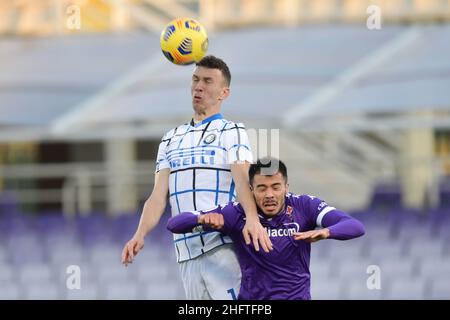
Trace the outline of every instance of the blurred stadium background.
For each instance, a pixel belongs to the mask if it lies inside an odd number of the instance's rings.
[[[154,160],[160,137],[169,129],[188,120],[192,113],[189,90],[192,67],[177,67],[166,61],[159,49],[159,32],[168,21],[179,16],[194,17],[207,27],[210,40],[210,53],[224,58],[232,71],[232,94],[222,108],[227,118],[245,123],[248,129],[278,129],[280,157],[288,164],[291,191],[318,195],[329,203],[346,210],[365,223],[367,232],[363,238],[348,242],[324,241],[312,246],[312,299],[450,299],[450,0],[114,0],[0,0],[0,299],[184,299],[184,294],[175,259],[171,235],[165,229],[166,213],[159,227],[147,237],[145,249],[128,269],[119,264],[121,249],[136,228],[143,202],[152,190]],[[66,289],[67,265],[78,265],[81,269],[81,290]],[[374,4],[381,8],[381,30],[367,29],[368,6]],[[381,290],[369,290],[366,285],[370,265],[381,268]]]

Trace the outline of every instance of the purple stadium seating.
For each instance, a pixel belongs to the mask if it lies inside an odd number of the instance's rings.
[[[443,208],[450,209],[450,177],[446,177],[448,178],[442,180],[439,185],[439,204],[441,208]]]
[[[380,183],[375,186],[370,204],[370,208],[373,209],[381,210],[381,211],[394,209],[401,208],[402,202],[402,197],[401,186],[396,183]]]
[[[19,203],[16,196],[11,192],[3,191],[4,192],[0,192],[0,217],[3,216],[13,216],[19,212],[20,212]]]
[[[364,223],[366,230],[365,236],[352,242],[323,241],[313,245],[312,254],[313,293],[319,298],[322,282],[326,288],[327,274],[332,274],[330,259],[343,266],[347,263],[353,263],[355,267],[374,265],[380,265],[386,279],[396,279],[397,287],[403,270],[389,265],[395,265],[399,261],[408,266],[426,287],[434,281],[433,270],[446,270],[447,263],[439,268],[441,262],[450,260],[450,208],[439,208],[427,211],[414,210],[397,207],[395,197],[386,197],[388,206],[352,212],[353,216]],[[0,260],[0,266],[11,270],[8,281],[20,288],[18,298],[34,297],[34,290],[19,282],[19,270],[26,266],[35,265],[47,265],[51,272],[61,272],[64,279],[67,264],[79,264],[87,276],[89,268],[95,270],[104,265],[122,272],[120,261],[120,255],[123,245],[134,234],[141,215],[137,213],[129,213],[114,217],[109,217],[99,212],[86,216],[78,216],[70,220],[57,212],[44,212],[39,215],[33,215],[10,211],[9,213],[0,215],[0,250],[3,254]],[[140,285],[140,277],[149,283],[130,298],[162,297],[157,290],[152,292],[153,278],[144,271],[151,267],[156,268],[159,273],[172,268],[174,276],[166,279],[168,289],[178,293],[173,297],[184,298],[183,292],[178,290],[181,285],[176,266],[172,235],[166,229],[166,224],[171,214],[165,213],[157,226],[147,237],[145,249],[133,264],[132,268],[143,270],[138,278],[137,272],[125,275],[130,278],[130,286]],[[336,292],[328,297],[342,298],[355,297],[349,294],[356,290],[356,295],[367,294],[365,298],[371,299],[395,297],[416,298],[427,296],[422,287],[414,288],[417,292],[409,295],[394,288],[386,287],[388,291],[375,295],[367,293],[363,287],[352,290],[350,284],[354,284],[353,273],[350,268],[343,281],[336,279]],[[90,277],[91,295],[86,295],[93,298],[116,296],[112,291],[108,293],[105,285],[96,282],[99,278],[95,275]],[[55,284],[49,280],[42,284],[51,287]],[[434,250],[435,243],[440,243],[442,249]],[[430,267],[424,264],[428,259],[432,260]],[[47,296],[52,298],[56,293],[52,291]],[[322,273],[314,264],[323,267]],[[443,292],[444,296],[450,294],[450,290]],[[61,298],[70,298],[68,294],[64,294]],[[416,266],[421,266],[418,275]],[[347,296],[342,295],[341,292],[347,292]]]

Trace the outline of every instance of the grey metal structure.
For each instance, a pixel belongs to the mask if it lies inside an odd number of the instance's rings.
[[[405,132],[415,128],[427,130],[450,127],[450,92],[450,43],[450,25],[443,25],[387,26],[375,31],[356,25],[329,25],[293,27],[271,27],[228,31],[210,35],[210,53],[225,58],[232,71],[231,97],[224,103],[223,112],[227,118],[246,123],[248,129],[279,129],[279,154],[293,170],[292,188],[323,195],[332,202],[350,207],[366,205],[373,185],[383,179],[398,179],[409,174],[400,172]],[[160,53],[158,36],[149,34],[126,33],[117,34],[31,39],[2,39],[0,49],[0,89],[0,141],[96,140],[133,139],[141,138],[158,140],[167,130],[190,119],[191,113],[189,86],[193,66],[176,66],[169,63]],[[367,138],[367,132],[378,139]],[[433,175],[431,166],[426,175]]]

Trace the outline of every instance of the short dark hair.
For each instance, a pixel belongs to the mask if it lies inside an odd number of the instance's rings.
[[[287,169],[284,163],[280,160],[273,157],[263,157],[265,158],[258,159],[256,163],[250,165],[249,172],[249,181],[252,186],[255,174],[260,174],[263,169],[263,174],[272,176],[280,172],[286,182],[288,181]]]
[[[198,62],[197,61],[196,66],[207,67],[205,68],[215,69],[219,69],[224,77],[226,81],[227,86],[230,86],[231,80],[231,74],[229,69],[227,65],[223,60],[212,55],[208,55],[203,58]]]

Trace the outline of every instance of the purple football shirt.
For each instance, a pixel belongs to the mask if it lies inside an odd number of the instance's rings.
[[[293,232],[303,232],[316,229],[316,227],[327,227],[330,231],[330,239],[337,239],[344,240],[358,237],[364,234],[364,227],[359,221],[340,211],[328,205],[320,199],[309,195],[297,195],[289,193],[286,197],[285,207],[281,212],[272,217],[265,216],[260,210],[259,215],[261,223],[266,229],[273,245],[273,250],[267,253],[262,250],[258,252],[254,250],[253,245],[246,245],[242,233],[245,223],[245,214],[241,204],[234,202],[205,211],[193,213],[186,212],[171,218],[167,226],[169,230],[175,233],[191,232],[193,228],[203,228],[206,232],[214,229],[197,225],[197,215],[214,212],[223,214],[224,220],[224,227],[220,231],[230,236],[233,242],[242,272],[242,278],[238,299],[310,299],[310,273],[309,268],[311,244],[304,241],[296,241],[293,237]]]

